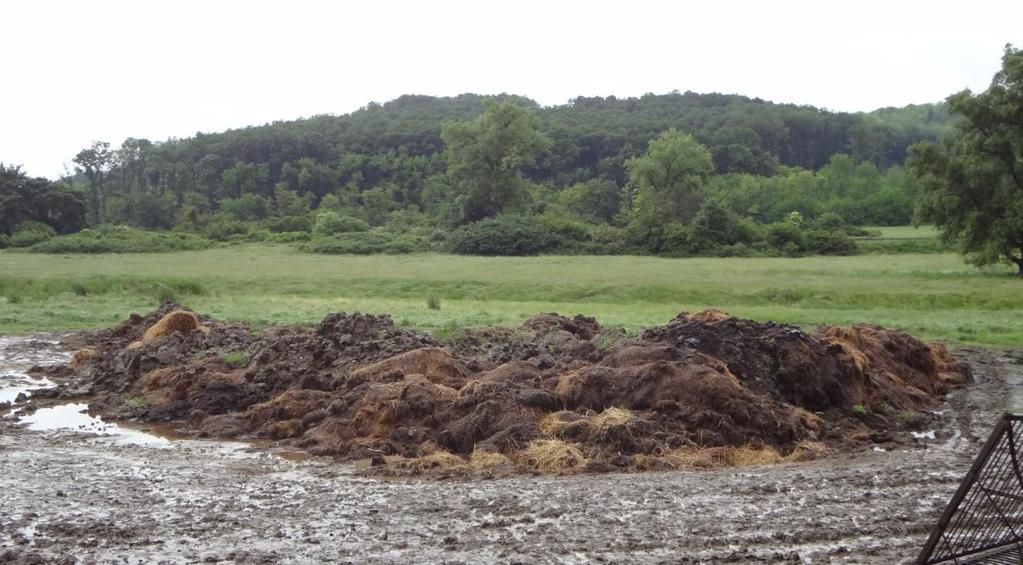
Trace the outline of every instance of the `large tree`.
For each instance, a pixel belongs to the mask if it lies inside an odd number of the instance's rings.
[[[995,75],[989,88],[978,95],[966,90],[947,98],[949,110],[960,118],[952,135],[939,144],[921,143],[912,147],[909,165],[922,181],[924,191],[919,212],[920,221],[935,223],[941,230],[944,241],[958,242],[973,262],[979,265],[1010,261],[1017,266],[1019,275],[1023,278],[1023,52],[1009,45],[1005,48],[1001,70]]]
[[[650,141],[645,155],[630,159],[627,163],[630,183],[635,195],[633,204],[634,221],[648,228],[658,227],[670,222],[689,223],[700,207],[704,194],[705,183],[714,170],[711,153],[690,135],[681,133],[674,129],[669,129],[656,138]]]
[[[104,188],[106,174],[114,163],[114,155],[110,148],[110,144],[106,142],[95,141],[90,147],[79,152],[74,159],[77,172],[85,175],[89,182],[88,193],[88,206],[89,224],[94,225],[100,224],[104,218],[105,199]]]
[[[85,201],[80,193],[61,190],[47,179],[39,177],[29,177],[17,166],[8,167],[0,163],[0,234],[11,234],[20,223],[27,221],[36,221],[48,224],[59,233],[68,233],[80,230],[83,226],[85,213]]]
[[[527,194],[526,183],[522,176],[522,168],[533,163],[537,154],[548,142],[538,133],[536,119],[532,112],[511,101],[494,102],[486,101],[484,113],[472,121],[450,122],[444,124],[441,134],[445,146],[448,163],[448,172],[456,190],[461,223],[468,223],[495,216],[522,202]]]

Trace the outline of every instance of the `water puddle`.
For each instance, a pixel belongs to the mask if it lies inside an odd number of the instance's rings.
[[[46,388],[50,388],[57,385],[48,379],[44,378],[34,378],[19,372],[9,372],[7,373],[0,373],[0,404],[9,403],[13,404],[20,395],[30,396],[33,389]]]
[[[9,403],[13,404],[20,395],[30,396],[33,389],[48,388],[55,387],[55,383],[45,378],[33,378],[25,373],[32,367],[38,365],[48,365],[64,363],[70,359],[70,354],[59,349],[60,341],[36,336],[0,336],[0,404]]]
[[[116,442],[155,447],[171,447],[172,441],[167,438],[105,421],[98,417],[88,413],[88,406],[83,403],[73,403],[38,409],[32,414],[20,415],[20,421],[27,425],[28,429],[38,431],[48,431],[65,430],[92,434],[113,438]]]

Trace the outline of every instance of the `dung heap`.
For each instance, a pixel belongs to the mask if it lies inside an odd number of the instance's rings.
[[[317,455],[370,460],[382,469],[413,471],[452,468],[566,473],[699,467],[790,460],[892,440],[901,428],[924,425],[949,389],[971,381],[969,370],[939,345],[929,345],[909,335],[874,326],[823,327],[810,334],[792,326],[738,319],[716,310],[679,315],[663,326],[649,328],[637,337],[601,328],[593,318],[539,314],[518,327],[473,329],[446,343],[395,325],[387,315],[330,314],[314,329],[282,325],[261,332],[200,316],[169,302],[147,316],[134,315],[116,327],[94,334],[69,371],[65,394],[87,396],[96,410],[117,418],[176,423],[182,431],[205,437],[273,439]]]

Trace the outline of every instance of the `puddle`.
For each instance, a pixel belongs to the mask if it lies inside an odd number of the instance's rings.
[[[13,372],[8,373],[0,373],[0,404],[7,402],[13,404],[20,394],[30,395],[30,391],[34,389],[55,387],[57,385],[48,379],[44,378],[33,378],[23,373]]]
[[[34,366],[66,363],[70,358],[70,353],[58,349],[60,341],[34,336],[0,336],[0,404],[7,402],[13,404],[20,394],[30,395],[30,390],[53,387],[57,385],[48,379],[31,377],[24,372]]]
[[[112,438],[118,442],[157,447],[170,447],[172,443],[170,439],[142,431],[103,421],[101,418],[88,414],[88,406],[83,403],[73,403],[44,408],[40,409],[29,415],[21,415],[20,419],[30,430],[41,431],[67,430],[71,431],[89,433]]]

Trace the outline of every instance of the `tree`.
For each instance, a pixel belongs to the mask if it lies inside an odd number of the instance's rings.
[[[61,190],[47,179],[39,177],[30,177],[17,166],[8,167],[0,163],[0,234],[12,234],[16,227],[24,222],[39,222],[47,224],[62,234],[78,231],[83,227],[86,210],[84,199],[80,193]]]
[[[483,114],[471,121],[445,123],[441,133],[448,160],[448,173],[454,182],[461,215],[461,223],[469,223],[494,216],[523,202],[527,193],[522,168],[534,162],[537,152],[548,143],[537,131],[536,119],[532,112],[510,101],[496,102],[487,101]]]
[[[603,222],[610,223],[619,212],[621,197],[621,190],[612,180],[594,178],[574,185],[561,192],[559,196],[560,203],[569,211],[579,217],[595,223]]]
[[[681,133],[674,129],[669,129],[656,138],[650,141],[645,155],[630,159],[627,163],[630,182],[635,192],[634,220],[647,228],[652,229],[670,222],[688,224],[699,208],[707,179],[714,171],[713,163],[710,152],[690,135]]]
[[[924,142],[911,147],[909,166],[922,181],[923,192],[918,219],[923,222],[934,222],[941,230],[943,241],[959,243],[972,262],[979,265],[1010,261],[1017,266],[1019,276],[1023,278],[1023,52],[1007,44],[1002,60],[1002,69],[996,73],[989,88],[978,95],[965,90],[946,98],[950,112],[960,117],[953,134],[939,144]]]
[[[106,142],[95,141],[90,147],[79,152],[73,160],[76,164],[76,171],[85,175],[89,182],[88,193],[88,206],[89,224],[94,225],[100,224],[104,218],[103,211],[105,207],[104,196],[104,187],[105,175],[113,164],[113,154],[110,149],[110,144]]]

